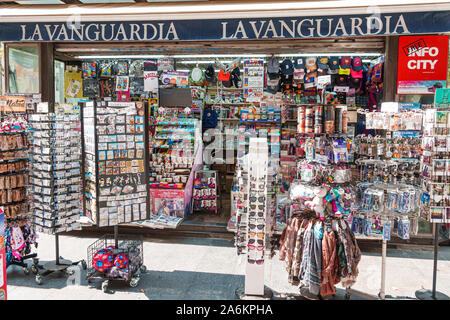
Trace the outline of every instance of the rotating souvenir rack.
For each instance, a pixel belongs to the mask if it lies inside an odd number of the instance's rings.
[[[75,271],[68,271],[69,267],[78,263],[63,259],[59,255],[59,233],[74,230],[81,230],[81,225],[79,221],[82,211],[81,160],[81,144],[78,114],[52,113],[30,115],[31,149],[30,162],[31,160],[29,184],[31,207],[36,231],[55,235],[56,260],[47,263],[43,266],[44,272],[36,276],[36,282],[42,285],[42,277],[58,271],[63,271],[70,275]],[[81,261],[85,269],[86,263]]]
[[[265,123],[251,124],[242,121],[243,125],[239,126],[238,156],[232,196],[232,215],[228,223],[228,230],[235,233],[235,243],[238,255],[247,252],[247,245],[246,230],[248,221],[247,216],[249,213],[248,208],[256,207],[258,205],[252,202],[256,201],[256,193],[252,190],[256,187],[248,188],[255,183],[249,180],[249,171],[255,161],[254,157],[268,158],[264,166],[265,183],[259,185],[265,187],[261,190],[265,193],[263,204],[259,202],[259,207],[264,205],[266,214],[254,218],[265,218],[264,227],[265,232],[263,236],[259,231],[259,242],[264,241],[264,251],[267,255],[272,256],[275,248],[274,243],[271,239],[273,233],[274,227],[276,196],[276,178],[280,163],[280,126],[281,122],[279,121],[269,121]],[[260,146],[263,140],[267,143],[267,147],[263,148],[264,152],[251,153],[251,140],[258,140]],[[261,259],[251,259],[262,263]]]
[[[446,300],[450,299],[448,296],[436,290],[437,278],[437,269],[439,242],[439,223],[450,223],[450,106],[448,102],[449,89],[437,89],[435,95],[435,101],[434,108],[425,110],[424,121],[424,129],[422,143],[423,154],[421,160],[421,170],[423,177],[421,207],[421,217],[429,221],[434,224],[434,252],[433,275],[433,283],[431,291],[423,289],[416,291],[416,298],[423,300]]]
[[[188,108],[160,107],[151,124],[149,144],[150,148],[149,174],[150,198],[150,220],[145,222],[157,228],[175,228],[191,213],[193,204],[192,199],[195,172],[201,168],[202,160],[201,115]]]
[[[37,246],[37,237],[32,222],[27,201],[28,173],[28,155],[29,143],[27,135],[28,127],[26,109],[21,112],[11,110],[4,106],[0,112],[1,121],[0,130],[0,206],[3,210],[5,218],[5,229],[6,267],[13,265],[17,265],[23,268],[24,274],[29,274],[30,269],[25,261],[29,259],[33,259],[33,263],[31,266],[31,271],[36,274],[38,271],[38,264],[37,253],[32,253],[32,246]]]
[[[146,109],[143,102],[102,102],[90,102],[83,105],[83,121],[85,164],[85,207],[86,213],[99,227],[114,226],[123,223],[129,223],[148,219],[148,166],[146,149]]]

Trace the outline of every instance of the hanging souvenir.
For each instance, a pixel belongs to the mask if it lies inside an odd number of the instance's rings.
[[[136,60],[132,62],[131,61],[129,68],[129,75],[132,77],[138,77],[140,78],[144,76],[144,61],[142,60]]]
[[[93,61],[91,62],[86,62],[86,61],[82,63],[82,78],[84,79],[97,78],[97,63]]]
[[[204,80],[204,76],[203,71],[199,68],[198,67],[194,67],[190,72],[189,74],[189,78],[190,82],[194,85],[200,85],[202,84]]]
[[[99,89],[98,81],[95,79],[87,79],[83,81],[83,97],[91,98],[95,98],[98,97],[98,93]]]
[[[116,64],[116,75],[121,76],[128,75],[129,73],[129,69],[128,71],[129,65],[127,61],[118,61]]]

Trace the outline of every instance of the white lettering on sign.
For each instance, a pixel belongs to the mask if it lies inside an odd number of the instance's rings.
[[[224,40],[231,39],[266,39],[289,38],[331,37],[384,34],[404,34],[409,33],[404,17],[400,14],[397,19],[392,16],[348,17],[332,17],[320,18],[309,17],[285,20],[279,19],[238,20],[220,21],[213,28],[219,34],[211,35],[205,30],[207,36]],[[154,41],[180,40],[178,31],[176,27],[181,22],[144,23],[146,22],[117,23],[81,23],[77,28],[61,23],[49,23],[45,24],[37,23],[20,25],[22,41]],[[193,35],[197,38],[203,36],[203,30],[194,30],[183,30],[183,40],[188,40]],[[181,24],[180,29],[185,27]]]
[[[438,61],[439,60],[410,60],[407,65],[408,69],[426,70],[429,69],[434,70],[435,66]]]
[[[438,61],[437,59],[431,60],[433,59],[416,59],[414,60],[409,60],[407,64],[408,69],[413,70],[434,70],[436,65]],[[439,53],[439,49],[436,47],[425,47],[410,54],[411,57],[429,57],[429,58],[437,56]]]

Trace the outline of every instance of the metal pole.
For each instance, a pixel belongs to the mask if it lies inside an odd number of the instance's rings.
[[[437,299],[436,297],[436,293],[437,273],[437,263],[438,259],[439,241],[439,223],[434,223],[434,250],[434,258],[433,275],[432,299]]]
[[[118,225],[115,225],[114,228],[114,234],[115,248],[118,248]]]
[[[434,250],[433,273],[433,281],[432,290],[421,289],[416,291],[415,296],[420,300],[450,300],[450,297],[445,294],[441,292],[436,291],[437,277],[437,264],[438,260],[439,238],[439,223],[434,223],[434,230],[433,228],[434,236]]]
[[[381,278],[381,287],[379,295],[380,299],[384,300],[385,298],[385,292],[386,272],[386,266],[387,246],[387,240],[382,240],[382,259]]]
[[[60,264],[59,257],[59,236],[56,232],[55,237],[55,244],[56,260],[56,265],[59,265]]]

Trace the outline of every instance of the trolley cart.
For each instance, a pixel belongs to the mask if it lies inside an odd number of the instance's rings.
[[[102,287],[103,292],[107,293],[109,284],[111,280],[122,281],[131,287],[137,287],[140,279],[140,274],[145,273],[146,268],[143,264],[143,241],[141,236],[139,239],[132,239],[137,237],[136,236],[130,235],[120,235],[106,234],[88,247],[87,254],[87,266],[88,266],[86,278],[89,284],[96,280],[103,280]],[[115,247],[112,251],[114,257],[115,256],[122,254],[128,257],[128,266],[120,269],[114,267],[110,268],[105,272],[100,272],[94,268],[94,256],[101,250],[111,246]]]

